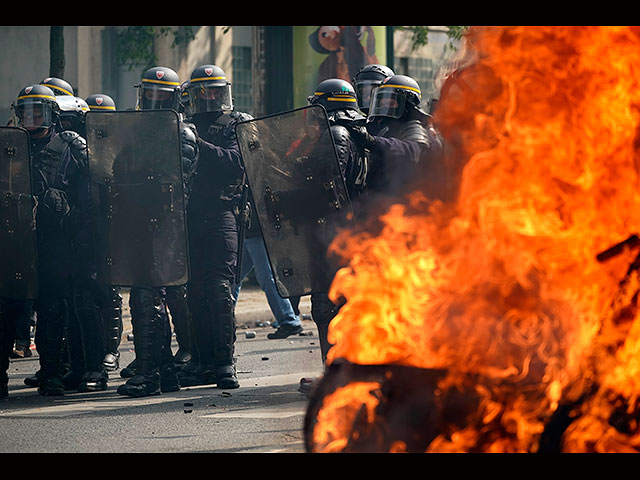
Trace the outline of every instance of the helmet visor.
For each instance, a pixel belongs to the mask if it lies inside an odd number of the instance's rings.
[[[176,109],[176,90],[173,88],[151,84],[147,84],[143,83],[139,88],[138,93],[138,102],[137,109],[142,110]]]
[[[40,101],[36,99],[26,99],[19,101],[14,110],[20,126],[21,126],[27,129],[46,128],[50,127],[53,123],[53,114],[51,106],[48,103]]]
[[[365,110],[370,107],[371,99],[373,91],[380,83],[379,81],[371,80],[363,80],[356,83],[354,87],[356,92],[359,107]]]
[[[189,99],[191,107],[190,113],[198,113],[224,111],[229,111],[233,110],[233,105],[231,93],[231,86],[228,84],[221,86],[218,84],[199,82],[189,86]]]
[[[373,94],[368,114],[369,118],[374,117],[384,117],[399,118],[403,115],[405,108],[406,97],[404,94],[392,89],[384,88],[376,88]]]

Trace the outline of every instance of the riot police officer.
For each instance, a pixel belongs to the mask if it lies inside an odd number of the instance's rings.
[[[88,275],[93,254],[89,243],[83,235],[90,235],[90,210],[86,195],[88,191],[86,144],[83,138],[73,131],[57,132],[54,127],[58,121],[59,109],[53,90],[43,85],[31,85],[22,89],[12,106],[20,126],[28,130],[31,141],[33,194],[38,198],[37,222],[39,296],[35,304],[38,320],[35,341],[39,355],[38,390],[41,395],[62,395],[65,389],[61,381],[61,349],[66,317],[72,307],[69,301],[72,292],[71,279],[75,274],[77,279],[81,268]],[[86,228],[73,228],[72,223]]]
[[[359,108],[363,113],[368,114],[372,94],[373,90],[381,84],[385,79],[394,75],[393,70],[385,65],[375,64],[370,64],[363,67],[355,76],[353,80],[353,85],[355,89]]]
[[[107,286],[107,293],[108,299],[102,307],[102,325],[103,341],[105,352],[103,364],[107,371],[113,371],[119,369],[119,361],[120,355],[119,350],[123,329],[122,305],[123,301],[120,287]],[[115,102],[109,95],[98,93],[87,96],[85,101],[90,111],[97,112],[117,111]]]
[[[187,89],[189,121],[196,126],[200,156],[198,173],[194,181],[188,208],[188,231],[191,266],[191,278],[188,284],[188,300],[192,318],[195,346],[191,361],[180,372],[181,385],[215,384],[220,388],[239,388],[234,359],[236,326],[232,288],[235,280],[239,243],[239,213],[244,207],[245,194],[242,163],[235,133],[235,125],[240,121],[251,119],[250,115],[234,111],[230,84],[223,69],[215,65],[201,65],[192,72]]]
[[[357,140],[371,151],[370,167],[367,176],[367,202],[372,203],[371,193],[392,197],[407,193],[412,182],[417,179],[428,183],[430,195],[434,198],[441,196],[444,185],[443,167],[440,156],[442,149],[442,140],[432,124],[430,115],[421,108],[422,95],[419,85],[413,78],[403,75],[394,75],[385,79],[374,91],[368,114],[366,128],[359,125],[349,129]]]
[[[69,139],[79,152],[78,157],[82,163],[82,169],[77,175],[82,180],[77,183],[78,187],[73,193],[79,204],[83,206],[83,216],[77,214],[78,210],[69,215],[64,221],[65,233],[70,237],[72,252],[83,252],[83,256],[72,259],[72,273],[71,296],[69,303],[68,319],[64,345],[69,357],[69,370],[61,378],[65,390],[94,391],[106,389],[108,377],[106,369],[102,362],[104,355],[104,341],[101,332],[103,306],[108,303],[108,288],[97,281],[93,254],[92,228],[89,212],[90,201],[87,154],[84,137],[86,137],[85,116],[89,109],[88,104],[81,98],[69,95],[56,95],[56,102],[59,108],[59,119],[55,128],[60,134],[61,138]]]
[[[321,104],[327,112],[328,119],[340,166],[350,198],[352,202],[365,192],[369,159],[369,153],[362,145],[355,141],[350,129],[365,126],[366,118],[359,109],[356,92],[353,86],[348,82],[341,79],[333,78],[322,81],[316,88],[314,94],[308,97],[309,104]],[[337,313],[340,307],[332,302],[329,298],[328,293],[311,294],[312,318],[318,329],[323,363],[324,365],[330,345],[328,341],[328,330],[330,322]]]
[[[130,288],[130,306],[134,338],[134,346],[136,355],[135,364],[135,374],[124,384],[118,387],[117,392],[122,395],[137,397],[152,395],[179,390],[180,386],[174,367],[174,361],[171,349],[171,332],[166,303],[166,289],[141,285]],[[180,84],[177,73],[168,67],[157,66],[147,70],[143,75],[141,83],[137,87],[137,110],[171,109],[177,112],[180,110]],[[180,122],[182,146],[182,165],[185,194],[188,195],[191,179],[198,161],[198,154],[194,130],[184,122]]]

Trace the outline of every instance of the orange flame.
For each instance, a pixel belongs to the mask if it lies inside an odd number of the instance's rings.
[[[626,271],[639,252],[634,247],[607,261],[598,261],[597,254],[640,231],[639,139],[640,109],[640,29],[636,27],[547,27],[489,27],[472,29],[468,41],[478,60],[443,90],[436,119],[449,148],[446,161],[449,167],[462,164],[455,202],[445,203],[429,200],[429,190],[417,190],[382,214],[383,229],[375,235],[364,230],[340,233],[332,249],[350,261],[336,276],[329,294],[347,301],[331,324],[329,362],[342,358],[358,364],[395,364],[448,370],[440,389],[464,385],[480,397],[476,414],[462,427],[452,427],[433,441],[428,451],[472,451],[535,452],[546,422],[561,403],[579,402],[580,414],[563,435],[564,451],[632,451],[640,447],[640,434],[634,415],[640,390],[640,326],[636,309],[639,285],[636,273]],[[611,420],[620,416],[623,427]]]

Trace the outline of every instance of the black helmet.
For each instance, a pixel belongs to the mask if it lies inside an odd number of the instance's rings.
[[[358,106],[356,94],[352,85],[347,81],[337,78],[332,78],[320,82],[316,88],[315,93],[307,98],[309,104],[320,104],[329,112],[335,110],[353,109],[358,111]]]
[[[417,82],[410,77],[403,75],[394,75],[384,80],[383,83],[374,90],[372,97],[368,115],[368,120],[377,117],[383,117],[400,118],[404,115],[408,108],[412,106],[416,109],[420,110],[421,98],[421,91]]]
[[[231,93],[231,85],[227,78],[223,69],[215,65],[208,64],[199,66],[192,72],[185,96],[189,106],[188,110],[190,114],[213,112],[229,111],[233,110],[233,101]]]
[[[82,99],[78,97],[66,95],[60,95],[55,97],[57,103],[59,107],[59,127],[61,131],[68,130],[72,130],[84,136],[85,136],[85,116],[89,109],[88,104]]]
[[[57,122],[57,116],[59,109],[54,93],[50,88],[43,85],[31,85],[23,88],[19,93],[17,98],[11,106],[17,119],[16,125],[23,127],[32,132],[46,130]]]
[[[44,85],[48,87],[53,91],[55,95],[65,95],[74,96],[74,91],[72,87],[69,83],[62,79],[54,77],[50,77],[43,79],[40,83],[40,85]]]
[[[367,113],[370,105],[372,90],[381,84],[385,79],[394,75],[394,73],[392,69],[384,65],[375,64],[371,64],[363,67],[355,76],[353,82],[356,92],[359,107],[363,112]]]
[[[141,83],[134,87],[138,88],[136,110],[147,110],[172,109],[179,112],[179,105],[180,95],[179,90],[180,84],[177,73],[173,70],[167,67],[152,67],[144,73]]]
[[[116,111],[116,106],[114,100],[110,96],[103,94],[93,94],[86,98],[86,102],[88,105],[91,111]]]

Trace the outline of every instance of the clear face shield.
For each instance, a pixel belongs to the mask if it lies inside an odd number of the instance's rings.
[[[354,87],[355,89],[359,107],[365,110],[370,108],[371,101],[373,92],[378,85],[380,85],[380,81],[370,80],[361,80],[356,83]]]
[[[177,106],[177,92],[175,88],[143,83],[138,87],[137,106],[137,110],[150,110],[171,109],[176,110]]]
[[[368,118],[369,120],[375,117],[380,117],[401,118],[405,110],[406,95],[393,89],[385,88],[376,88],[372,95],[371,103],[368,114]]]
[[[51,127],[53,124],[53,111],[51,105],[48,104],[37,99],[23,99],[13,106],[13,107],[17,121],[17,125],[31,131],[32,130],[45,129]]]
[[[188,92],[190,107],[190,113],[194,114],[198,113],[224,111],[229,111],[233,110],[233,103],[231,93],[231,85],[227,84],[223,86],[198,82],[190,86]]]

